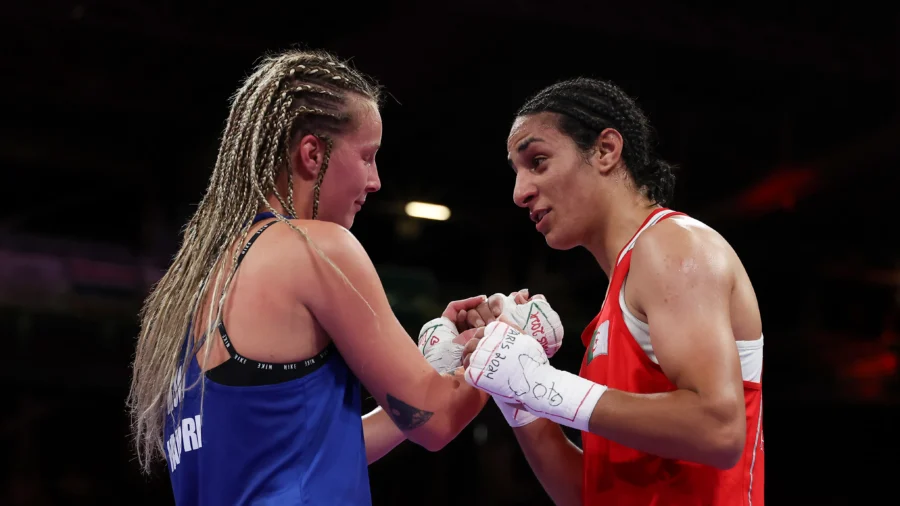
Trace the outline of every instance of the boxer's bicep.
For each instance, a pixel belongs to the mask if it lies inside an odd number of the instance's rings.
[[[654,230],[655,234],[646,234],[634,251],[627,283],[641,310],[647,317],[652,348],[664,373],[678,388],[694,391],[715,411],[723,413],[728,418],[741,418],[739,410],[743,408],[742,381],[739,359],[730,320],[730,298],[733,277],[725,254],[703,237],[703,233],[672,227],[667,230]]]
[[[319,246],[345,277],[346,281],[325,261],[316,256],[316,269],[320,275],[316,294],[304,301],[335,344],[346,363],[377,401],[388,413],[400,429],[406,431],[412,430],[426,423],[438,408],[426,395],[430,385],[441,378],[426,360],[394,315],[374,266],[359,242],[345,229],[334,231],[331,238]]]

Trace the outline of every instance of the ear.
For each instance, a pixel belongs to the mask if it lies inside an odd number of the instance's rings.
[[[595,149],[592,158],[592,164],[598,168],[603,173],[607,173],[617,166],[621,160],[622,151],[624,144],[624,139],[618,131],[612,128],[606,128],[600,133],[595,142]]]
[[[311,134],[305,135],[296,143],[290,156],[291,169],[298,174],[304,179],[314,180],[318,174],[319,169],[323,161],[326,146],[323,141],[316,136]]]

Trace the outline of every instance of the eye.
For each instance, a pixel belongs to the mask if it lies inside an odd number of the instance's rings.
[[[543,162],[547,160],[547,156],[537,155],[531,159],[531,166],[532,170],[535,170],[540,168],[543,163]]]

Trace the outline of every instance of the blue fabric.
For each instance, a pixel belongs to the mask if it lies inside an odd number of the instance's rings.
[[[361,416],[361,384],[335,349],[316,370],[296,379],[271,385],[238,387],[222,385],[204,376],[195,358],[190,359],[183,389],[173,386],[165,429],[165,452],[175,500],[178,506],[285,505],[326,505],[371,506],[371,498]],[[259,213],[253,223],[275,217],[274,213]],[[198,379],[203,379],[205,389],[201,412],[201,391]]]
[[[183,398],[167,417],[165,440],[169,472],[176,502],[178,506],[249,505],[372,505],[361,418],[361,399],[360,384],[338,353],[333,353],[321,368],[298,379],[274,385],[243,387],[222,386],[207,379],[201,416],[199,383],[185,391]],[[194,384],[201,372],[196,360],[192,359],[186,379],[186,387]]]
[[[259,213],[253,218],[252,223],[253,224],[257,223],[265,219],[275,218],[276,217],[275,213],[271,212],[261,212],[263,213]]]

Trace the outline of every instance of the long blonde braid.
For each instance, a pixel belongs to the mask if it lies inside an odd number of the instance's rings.
[[[155,457],[164,457],[163,433],[165,418],[177,403],[184,384],[185,364],[201,346],[189,328],[201,302],[212,291],[204,335],[210,335],[220,319],[225,296],[235,273],[240,248],[234,248],[229,269],[220,268],[230,247],[245,242],[253,217],[263,205],[304,238],[322,259],[334,268],[345,282],[349,282],[341,271],[301,229],[277,212],[267,198],[273,194],[285,211],[296,216],[288,163],[291,140],[300,134],[315,134],[325,142],[327,148],[320,174],[326,171],[334,136],[346,131],[353,119],[347,111],[348,93],[354,93],[380,103],[380,89],[372,81],[327,52],[292,50],[264,58],[234,95],[217,158],[206,192],[195,213],[184,228],[181,246],[170,267],[147,298],[140,314],[141,322],[128,401],[137,456],[142,469],[148,473]],[[288,195],[282,196],[275,185],[282,171],[288,171]],[[317,181],[314,207],[317,211],[320,177]]]

